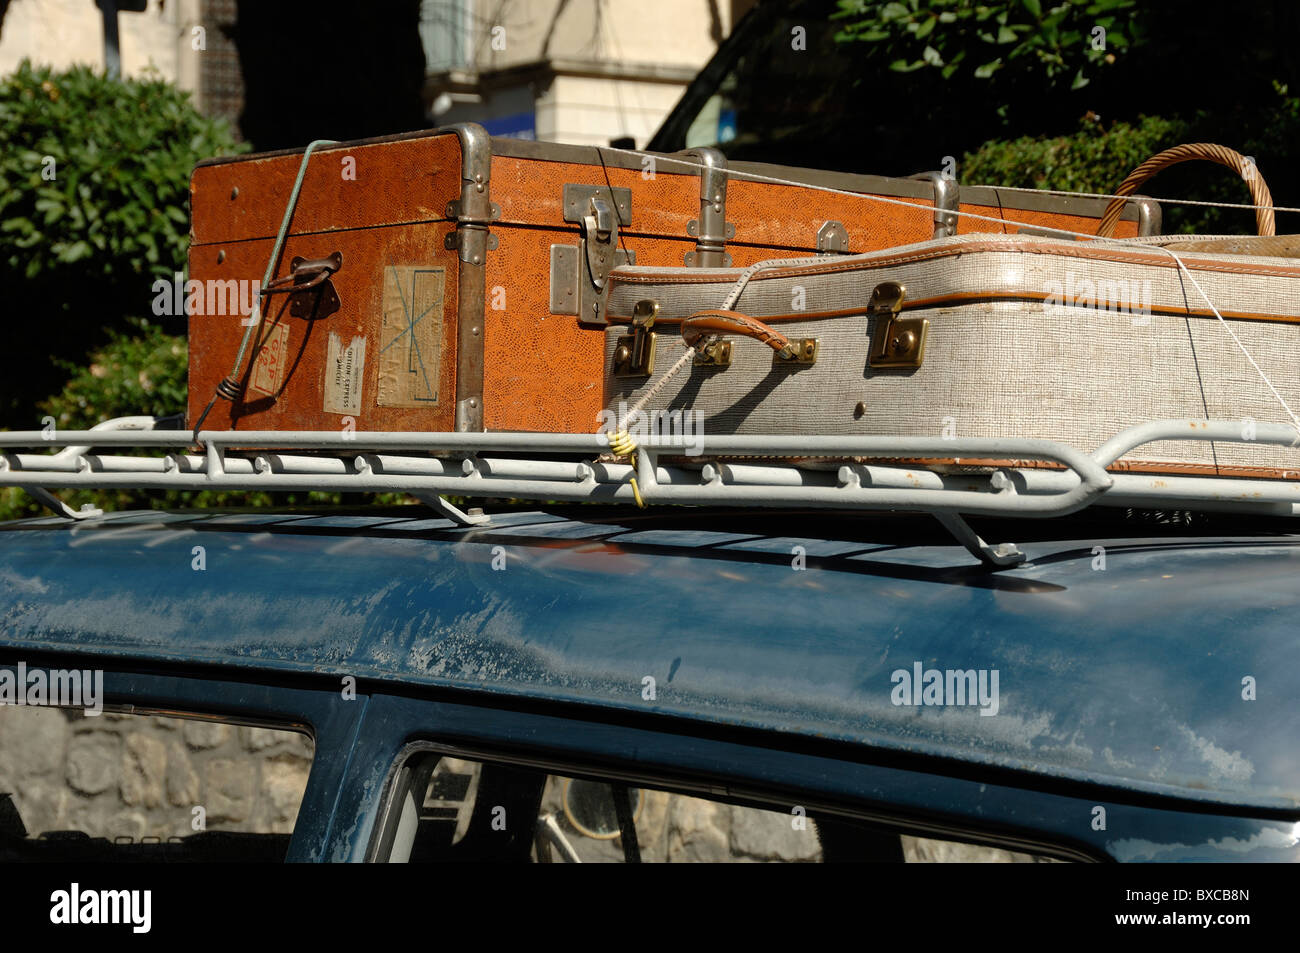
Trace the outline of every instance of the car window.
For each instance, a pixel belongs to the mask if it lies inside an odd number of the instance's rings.
[[[188,718],[102,712],[96,715],[74,708],[0,705],[0,861],[284,861],[314,754],[312,741],[304,732]]]
[[[472,760],[428,751],[411,755],[397,770],[370,859],[385,862],[502,861],[535,862],[693,862],[966,861],[1029,862],[1048,858],[967,844],[900,835],[846,819],[812,816],[798,804],[740,804],[606,779],[571,776],[548,769]]]

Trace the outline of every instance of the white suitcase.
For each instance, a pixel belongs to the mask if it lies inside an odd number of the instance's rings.
[[[1293,423],[1282,403],[1300,409],[1300,260],[1177,249],[1178,259],[1155,244],[1083,242],[1019,235],[975,234],[942,238],[868,254],[767,262],[744,269],[618,267],[610,273],[605,363],[607,410],[616,417],[643,401],[646,413],[693,411],[704,434],[872,434],[907,436],[1047,438],[1090,452],[1127,427],[1156,419],[1195,418]],[[1300,449],[1186,441],[1149,444],[1114,468],[1178,473],[1287,478],[1300,475]],[[699,345],[690,362],[663,380],[688,347],[684,335]]]

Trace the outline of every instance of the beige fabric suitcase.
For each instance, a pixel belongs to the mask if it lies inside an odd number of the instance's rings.
[[[1123,429],[1146,421],[1185,418],[1294,423],[1260,374],[1262,370],[1292,410],[1300,406],[1300,260],[1178,251],[1187,271],[1161,247],[982,234],[937,239],[867,254],[761,263],[746,269],[616,268],[610,275],[605,355],[607,410],[616,415],[637,404],[687,350],[683,334],[697,341],[697,353],[643,405],[647,413],[695,410],[706,450],[708,434],[873,434],[907,436],[1047,438],[1091,453]],[[1161,472],[1286,478],[1300,476],[1300,449],[1270,446],[1168,440],[1140,448],[1116,467]],[[1194,285],[1199,285],[1225,320],[1219,319]]]

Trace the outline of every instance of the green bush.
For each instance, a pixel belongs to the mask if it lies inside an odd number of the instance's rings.
[[[87,367],[61,364],[70,376],[61,392],[39,403],[38,414],[53,418],[57,430],[84,430],[106,419],[136,415],[169,416],[185,410],[187,351],[185,337],[167,334],[155,325],[133,336],[112,332],[109,343],[90,355]],[[340,493],[300,493],[280,494],[203,491],[170,492],[100,489],[58,492],[60,498],[75,509],[88,502],[104,510],[236,506],[266,506],[278,504],[324,503],[337,504],[343,499]],[[19,488],[0,489],[0,520],[49,514]],[[401,502],[401,496],[385,494],[380,502]],[[162,451],[145,451],[148,456]]]
[[[199,115],[186,93],[157,78],[117,80],[81,66],[58,72],[24,62],[13,75],[0,79],[0,267],[0,299],[6,303],[10,352],[23,356],[0,379],[0,424],[21,430],[36,426],[36,404],[61,386],[68,360],[78,365],[115,330],[148,331],[156,325],[173,334],[184,333],[184,316],[159,319],[152,314],[153,282],[184,270],[189,225],[188,178],[200,159],[241,150],[225,124]]]
[[[1112,193],[1135,167],[1155,153],[1181,143],[1203,141],[1222,143],[1252,157],[1271,188],[1275,205],[1293,206],[1300,197],[1288,174],[1300,158],[1300,99],[1282,96],[1276,104],[1230,122],[1203,114],[1188,118],[1139,117],[1137,121],[1104,124],[1092,117],[1084,118],[1074,134],[1055,137],[1028,137],[990,141],[964,156],[958,170],[961,183],[1103,193]],[[1251,197],[1245,183],[1226,168],[1203,162],[1186,162],[1159,173],[1138,190],[1145,195],[1216,202],[1248,203]],[[1254,234],[1256,222],[1252,211],[1167,204],[1163,205],[1163,232],[1234,233]],[[1278,233],[1299,231],[1291,217],[1278,213]]]

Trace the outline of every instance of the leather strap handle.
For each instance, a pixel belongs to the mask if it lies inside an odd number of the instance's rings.
[[[716,309],[697,312],[681,321],[681,335],[688,346],[695,347],[703,337],[710,334],[737,334],[752,338],[771,348],[783,357],[789,358],[795,354],[795,349],[790,340],[778,331],[758,320],[736,311]]]

